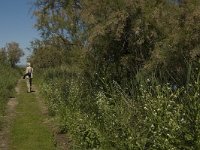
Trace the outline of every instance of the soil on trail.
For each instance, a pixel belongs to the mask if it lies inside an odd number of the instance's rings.
[[[16,122],[16,119],[20,113],[25,113],[23,112],[19,112],[18,106],[19,107],[21,107],[24,99],[23,95],[25,92],[25,83],[23,79],[20,79],[17,84],[16,89],[15,87],[16,93],[16,97],[10,98],[7,104],[6,109],[5,115],[3,118],[3,127],[1,131],[0,129],[0,150],[9,150],[11,145],[13,146],[11,141],[13,133],[12,134],[13,130],[12,129]],[[66,134],[60,134],[59,131],[58,126],[55,122],[54,118],[51,118],[48,114],[48,110],[42,99],[39,94],[37,87],[33,86],[33,88],[34,92],[30,93],[27,93],[32,95],[32,99],[34,96],[34,100],[39,109],[40,114],[42,117],[42,124],[48,128],[48,130],[52,136],[52,140],[53,144],[55,147],[51,149],[54,150],[52,149],[60,150],[68,150],[69,148],[69,141],[71,141],[67,138]]]
[[[36,95],[36,100],[37,100],[40,107],[42,113],[45,117],[45,119],[43,123],[46,124],[51,131],[53,135],[54,139],[54,143],[55,145],[57,150],[69,150],[70,148],[70,140],[67,135],[68,134],[62,133],[61,134],[58,126],[56,123],[55,118],[50,117],[49,115],[47,106],[45,105],[43,100],[41,100],[41,98],[39,94],[38,90],[36,86],[33,86],[34,91]]]
[[[7,104],[6,109],[5,115],[3,117],[3,122],[2,129],[0,131],[0,150],[8,150],[9,141],[10,129],[9,131],[12,121],[14,118],[16,114],[16,107],[18,103],[17,99],[15,97],[11,97],[13,98],[10,98]],[[16,94],[19,94],[20,90],[19,87],[19,83],[18,81],[16,88],[15,87]]]

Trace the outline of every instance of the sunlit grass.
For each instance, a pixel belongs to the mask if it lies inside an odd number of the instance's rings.
[[[48,129],[45,125],[44,122],[44,118],[41,114],[41,112],[39,106],[36,99],[36,95],[32,93],[26,93],[26,85],[25,81],[20,83],[20,88],[21,92],[20,93],[17,97],[17,99],[19,103],[17,106],[16,113],[17,114],[15,119],[11,128],[11,144],[10,149],[13,150],[13,149],[18,150],[53,150],[55,149],[51,132],[50,133]]]

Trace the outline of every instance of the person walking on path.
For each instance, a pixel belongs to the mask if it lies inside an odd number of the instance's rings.
[[[23,78],[26,79],[27,87],[27,92],[30,93],[31,91],[32,86],[33,72],[33,68],[32,68],[30,63],[27,63],[27,68],[26,66],[25,74]]]

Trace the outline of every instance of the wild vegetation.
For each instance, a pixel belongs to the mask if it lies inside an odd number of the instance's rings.
[[[56,0],[46,1],[36,0],[34,4],[34,14],[38,20],[35,26],[41,33],[42,40],[37,40],[32,42],[33,55],[30,59],[39,75],[41,88],[48,104],[50,114],[59,118],[61,132],[68,132],[72,139],[72,149],[189,149],[200,149],[200,100],[199,93],[200,85],[199,83],[200,73],[199,69],[200,65],[199,59],[200,55],[199,43],[200,35],[200,2],[196,0],[171,1],[167,0],[117,0],[113,1],[109,0],[86,0],[82,1],[78,0]]]
[[[0,129],[2,124],[1,125],[3,115],[4,115],[5,108],[8,98],[13,96],[15,91],[14,90],[16,83],[20,76],[20,71],[16,66],[16,64],[19,60],[22,55],[23,54],[21,49],[19,48],[19,44],[12,42],[13,43],[8,43],[8,45],[6,47],[2,48],[0,48]],[[17,45],[16,47],[13,45]],[[19,53],[18,54],[18,55],[15,54]]]

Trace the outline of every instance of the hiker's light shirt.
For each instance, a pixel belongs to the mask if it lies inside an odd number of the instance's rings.
[[[33,69],[30,65],[30,63],[27,63],[27,66],[25,72],[26,77],[24,78],[26,78],[27,86],[27,92],[30,93],[32,88],[32,83],[33,73]]]
[[[33,78],[33,68],[29,66],[27,67],[26,68],[26,69],[25,73],[28,74],[26,73],[31,73],[31,78]],[[29,78],[29,76],[26,76],[26,78]]]

